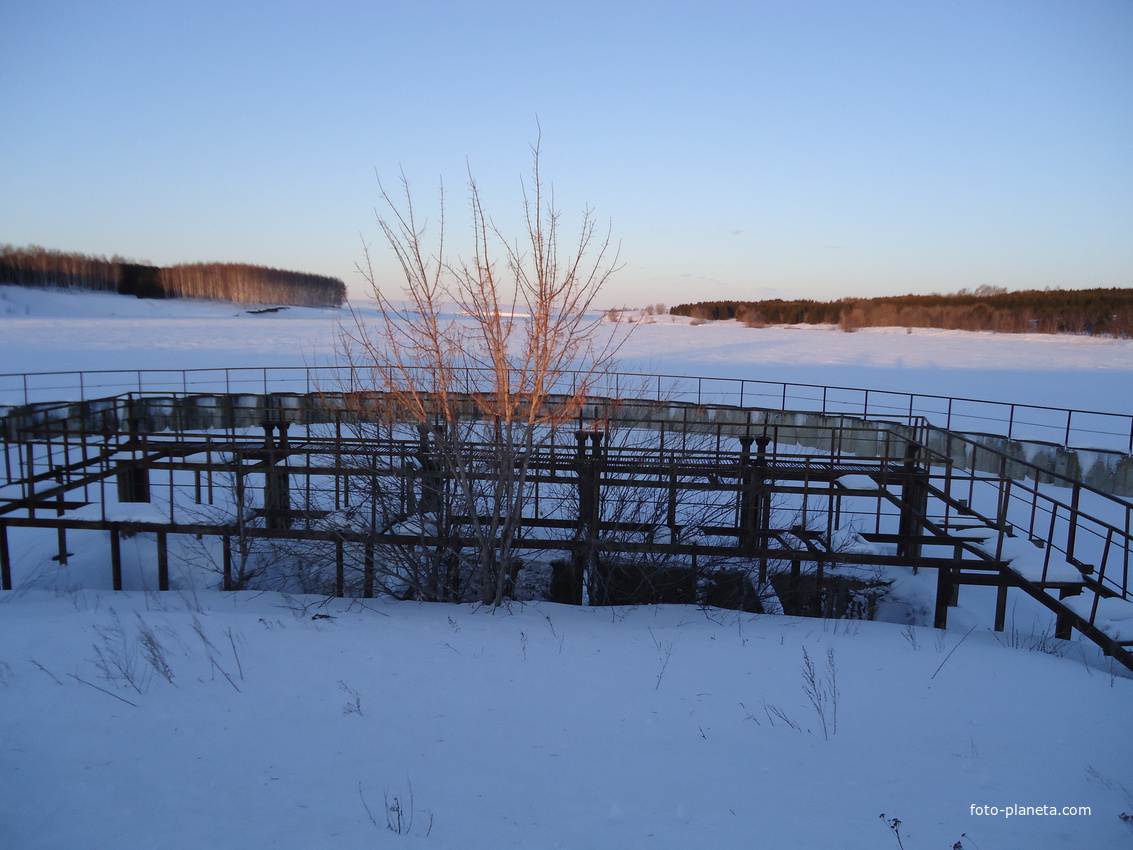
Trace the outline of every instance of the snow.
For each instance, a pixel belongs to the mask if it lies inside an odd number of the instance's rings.
[[[101,505],[96,504],[86,505],[69,512],[69,516],[79,520],[104,520],[118,522],[162,522],[168,519],[168,513],[161,510],[157,505],[150,503],[123,503],[115,501],[112,494],[108,493],[106,501]]]
[[[1005,335],[925,329],[875,328],[848,334],[829,326],[773,326],[754,330],[734,321],[691,325],[687,319],[665,316],[650,324],[637,324],[619,357],[624,371],[676,376],[699,375],[930,394],[1133,414],[1133,397],[1123,391],[1133,374],[1133,340],[1042,334]],[[188,301],[148,301],[107,294],[41,290],[0,286],[0,370],[13,373],[98,369],[166,369],[321,365],[334,359],[338,322],[352,322],[349,311],[292,307],[277,313],[252,315],[238,305]],[[370,303],[354,305],[364,321],[374,315]],[[626,328],[624,324],[603,323],[602,328]]]
[[[1119,598],[1097,599],[1096,618],[1095,622],[1098,627],[1121,642],[1133,642],[1133,602]],[[1067,602],[1068,606],[1078,614],[1086,618],[1090,617],[1096,599],[1092,597],[1072,597]]]
[[[1047,555],[1046,550],[1038,547],[1035,543],[1025,537],[1004,537],[1001,556],[1010,563],[1011,568],[1026,579],[1035,582],[1064,582],[1073,583],[1082,581],[1082,572],[1057,555]],[[981,547],[989,554],[995,555],[996,545],[994,540]]]
[[[1133,678],[1087,643],[1043,640],[1049,622],[1025,598],[1011,606],[1007,633],[990,632],[994,588],[965,588],[944,632],[902,622],[930,622],[935,573],[896,573],[894,591],[904,602],[888,622],[824,621],[677,606],[590,609],[529,602],[500,609],[214,591],[187,572],[174,575],[175,591],[152,593],[152,541],[123,537],[121,548],[127,592],[110,592],[107,533],[71,532],[66,566],[51,561],[56,541],[11,530],[12,554],[22,583],[0,599],[0,845],[13,848],[281,847],[598,848],[896,847],[881,814],[900,819],[904,847],[1050,848],[1127,846],[1133,834],[1120,815],[1133,812],[1133,742],[1123,733],[1133,701]],[[1132,341],[883,329],[846,334],[829,329],[745,328],[733,322],[696,326],[666,318],[639,326],[622,353],[626,369],[860,386],[1131,412]],[[0,288],[0,371],[305,366],[331,359],[338,311],[297,309],[251,316],[237,306]],[[1090,806],[1089,816],[974,816],[971,806]],[[1102,600],[1104,623],[1128,631],[1133,605]],[[804,689],[804,649],[827,696],[813,704]],[[106,509],[126,519],[144,519],[153,506],[115,503]],[[1041,560],[1043,552],[1021,538],[1015,556]]]
[[[0,754],[7,787],[0,808],[10,847],[370,847],[395,843],[385,824],[384,797],[415,800],[409,845],[444,848],[750,847],[753,834],[768,847],[887,847],[881,813],[902,818],[907,847],[947,847],[967,833],[983,847],[1115,847],[1124,837],[1129,752],[1123,729],[1131,683],[1055,657],[1003,647],[990,634],[912,634],[884,623],[838,623],[670,607],[600,610],[540,604],[493,612],[468,606],[332,602],[303,597],[80,592],[66,595],[24,594],[4,605],[0,619],[6,685],[0,693],[7,733]],[[834,651],[837,727],[826,739],[802,686],[803,648],[826,676],[826,653]],[[1091,805],[1089,818],[973,818],[970,805]],[[135,654],[126,664],[139,688],[103,677],[97,654]],[[167,682],[139,654],[145,628],[155,635],[173,679]],[[789,728],[772,713],[776,707],[800,728]]]
[[[901,817],[906,846],[949,846],[966,833],[983,847],[1117,846],[1124,836],[1129,749],[1121,730],[1128,711],[1131,684],[1067,660],[1003,647],[989,634],[944,634],[916,628],[917,646],[895,625],[838,623],[672,607],[600,610],[538,604],[497,611],[470,607],[218,594],[85,593],[25,594],[3,606],[5,744],[0,749],[7,787],[0,809],[10,847],[356,847],[393,845],[396,837],[385,825],[384,798],[414,796],[410,847],[749,847],[755,835],[761,846],[884,847],[890,840],[878,814]],[[829,738],[801,686],[804,648],[822,676],[832,649],[838,697],[827,706]],[[969,806],[1011,804],[1092,805],[1091,817],[1009,819],[971,816]],[[169,682],[141,657],[141,636],[147,628],[156,637],[173,679]],[[97,662],[133,654],[123,665],[139,686],[105,678]],[[800,728],[785,726],[775,708]]]
[[[838,480],[845,488],[853,490],[875,490],[879,489],[878,485],[871,476],[860,474],[847,474],[839,477]]]
[[[1067,424],[1065,413],[1028,408],[1011,411],[1009,403],[1133,415],[1133,398],[1125,390],[1133,376],[1133,340],[1045,334],[1004,335],[923,329],[881,328],[845,333],[832,326],[774,326],[756,329],[731,321],[694,325],[685,318],[664,316],[651,323],[600,323],[600,333],[633,333],[619,353],[622,371],[662,376],[665,389],[678,384],[692,399],[740,404],[738,380],[751,381],[744,388],[743,404],[806,409],[826,408],[853,414],[866,402],[872,413],[900,419],[909,413],[908,393],[918,394],[915,413],[943,419],[949,413],[956,430],[995,431],[1012,419],[1015,436],[1062,444]],[[335,363],[340,322],[352,327],[354,320],[348,310],[291,307],[272,314],[252,314],[239,305],[188,301],[145,301],[108,294],[26,289],[0,286],[0,373],[94,370],[168,370],[165,389],[195,388],[229,389],[225,376],[184,376],[181,369],[292,367],[299,390],[303,388],[303,369]],[[1131,433],[1128,419],[1074,414],[1072,445],[1100,449],[1127,449]],[[43,400],[77,392],[78,378],[37,378]],[[22,402],[23,385],[0,376],[0,404]],[[138,383],[123,375],[118,381],[103,380],[106,394],[128,391]],[[363,323],[377,316],[371,302],[353,305]],[[251,372],[227,378],[257,388],[261,377]],[[949,403],[933,396],[989,400],[990,404]],[[674,379],[689,376],[712,376],[715,380]],[[850,388],[824,394],[822,386]],[[656,378],[644,381],[650,393]]]

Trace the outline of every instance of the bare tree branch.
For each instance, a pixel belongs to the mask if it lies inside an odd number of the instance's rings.
[[[492,222],[471,169],[468,178],[471,255],[451,258],[445,251],[445,195],[441,186],[435,236],[419,217],[407,177],[402,172],[397,199],[378,181],[383,206],[375,216],[402,276],[397,290],[380,278],[367,245],[359,267],[380,314],[372,325],[357,310],[339,332],[341,350],[360,386],[383,394],[388,427],[417,427],[422,438],[422,468],[443,479],[444,506],[428,505],[433,529],[475,543],[476,582],[482,603],[496,605],[506,597],[516,564],[517,535],[529,489],[529,466],[535,452],[553,438],[557,429],[576,419],[601,377],[614,371],[616,355],[627,334],[619,325],[608,334],[592,307],[599,292],[618,268],[618,253],[608,229],[602,236],[590,208],[584,209],[576,240],[560,254],[561,216],[540,171],[541,141],[533,144],[531,177],[520,181],[525,233],[511,240]],[[451,565],[468,554],[451,550],[430,559],[422,583],[450,596]]]

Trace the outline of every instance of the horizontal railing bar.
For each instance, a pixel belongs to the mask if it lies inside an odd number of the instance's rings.
[[[861,409],[863,416],[888,412],[901,418],[943,416],[949,420],[943,425],[950,428],[952,418],[994,422],[1007,426],[1004,436],[1013,437],[1019,427],[1045,428],[1058,433],[1080,433],[1119,438],[1133,453],[1133,415],[1076,408],[1067,408],[963,397],[755,379],[618,372],[600,377],[617,382],[637,380],[655,387],[657,400],[674,393],[697,397],[700,402],[718,385],[722,395],[743,399],[761,395],[758,388],[767,388],[766,395],[778,397],[784,410],[789,399],[820,403],[820,412],[833,413],[839,408]],[[257,384],[266,391],[269,383],[291,382],[309,386],[313,377],[324,376],[327,380],[357,378],[359,371],[341,367],[231,367],[222,369],[57,371],[49,372],[0,373],[0,394],[7,384],[28,403],[32,392],[59,390],[78,390],[82,401],[91,391],[115,385],[98,382],[98,378],[128,380],[131,388],[141,391],[163,377],[166,385],[186,388],[204,384],[200,379],[212,375],[214,382],[223,379],[227,388],[234,382]],[[1074,416],[1110,418],[1120,430],[1104,431],[1095,426],[1087,428],[1073,426]],[[1057,421],[1043,422],[1018,419],[1018,411],[1037,411],[1057,416]],[[75,376],[72,384],[35,386],[36,379]],[[983,412],[957,410],[955,405],[977,405]],[[944,409],[926,410],[918,406],[935,402]],[[852,399],[831,399],[831,393],[856,395]],[[585,372],[569,372],[562,375],[564,380]],[[687,381],[688,388],[678,386]]]

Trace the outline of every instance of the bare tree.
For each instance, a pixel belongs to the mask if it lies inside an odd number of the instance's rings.
[[[468,187],[472,245],[470,258],[452,258],[447,252],[443,186],[435,234],[431,236],[416,209],[407,179],[401,174],[402,195],[395,199],[379,181],[384,208],[377,213],[378,224],[400,267],[400,288],[381,280],[368,249],[359,268],[381,313],[373,325],[357,312],[340,333],[342,351],[362,385],[382,393],[388,421],[419,430],[423,470],[435,479],[432,492],[443,496],[418,512],[431,515],[434,534],[452,535],[470,544],[481,602],[496,605],[505,597],[516,566],[517,535],[529,487],[532,460],[562,426],[579,416],[587,399],[613,367],[615,355],[626,334],[611,334],[591,308],[597,294],[617,268],[617,253],[608,231],[600,233],[591,209],[584,210],[577,232],[566,238],[552,192],[540,174],[540,144],[533,145],[531,179],[521,181],[524,232],[510,240],[486,213],[476,181],[470,173]],[[436,568],[449,570],[461,542],[435,560]]]

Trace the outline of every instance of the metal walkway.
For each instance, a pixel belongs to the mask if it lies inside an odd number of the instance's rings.
[[[531,497],[525,505],[517,547],[533,552],[560,551],[567,565],[556,590],[564,601],[581,602],[588,590],[580,559],[600,551],[606,558],[699,565],[746,563],[761,583],[775,570],[822,578],[848,566],[937,570],[935,625],[942,628],[962,586],[996,587],[995,629],[1004,629],[1009,592],[1023,592],[1056,614],[1058,638],[1076,629],[1133,670],[1133,599],[1129,587],[1131,502],[915,416],[900,424],[859,416],[671,400],[593,400],[571,426],[548,433],[530,462]],[[0,485],[0,582],[9,590],[22,565],[12,563],[9,529],[27,528],[55,534],[59,563],[68,562],[68,534],[97,530],[108,535],[113,588],[122,589],[121,536],[152,534],[157,588],[170,588],[170,535],[204,535],[221,540],[223,587],[240,587],[240,555],[248,541],[303,541],[330,565],[336,593],[367,596],[381,590],[381,554],[393,547],[467,547],[469,516],[448,515],[440,532],[446,482],[431,464],[429,436],[382,419],[386,400],[379,393],[280,393],[129,392],[101,398],[11,406],[0,420],[4,459]],[[479,475],[490,478],[498,456],[489,442],[470,446]],[[844,546],[847,532],[870,545]]]

